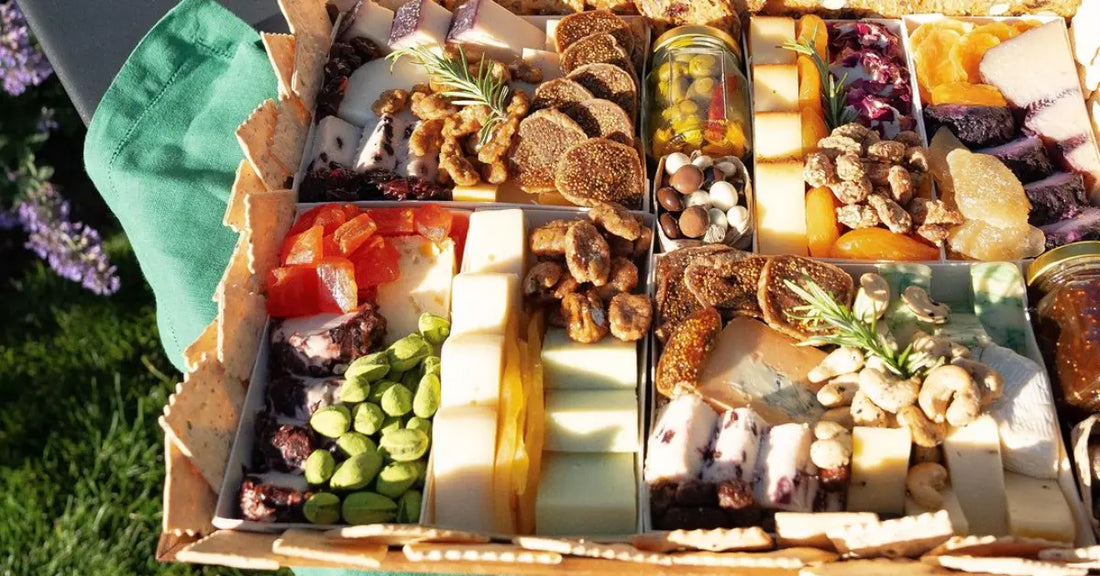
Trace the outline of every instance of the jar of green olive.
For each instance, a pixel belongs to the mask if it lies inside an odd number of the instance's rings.
[[[657,38],[645,88],[646,111],[643,117],[643,132],[647,138],[647,152],[654,159],[675,152],[689,153],[698,150],[713,157],[732,155],[745,158],[750,154],[752,142],[747,81],[741,70],[742,51],[737,40],[721,30],[708,26],[681,26],[668,31]]]

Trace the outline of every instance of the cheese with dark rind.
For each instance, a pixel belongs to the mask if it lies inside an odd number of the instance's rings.
[[[542,49],[546,42],[546,34],[539,28],[491,0],[469,0],[456,9],[447,38],[448,42],[475,44],[479,48],[491,56],[506,61],[512,61],[521,57],[525,49]]]
[[[420,46],[433,45],[441,46],[445,43],[448,31],[451,23],[452,15],[448,10],[432,0],[409,0],[395,12],[388,43],[391,49],[411,48]]]

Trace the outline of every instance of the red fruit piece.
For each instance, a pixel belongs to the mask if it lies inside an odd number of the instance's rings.
[[[436,244],[440,243],[448,237],[452,226],[453,216],[450,211],[436,204],[429,204],[417,208],[414,215],[416,232]]]
[[[358,288],[363,289],[391,282],[400,278],[400,271],[399,267],[400,255],[396,248],[382,236],[374,235],[349,258],[354,267],[355,272],[354,277]]]
[[[267,311],[270,316],[282,318],[308,316],[319,312],[318,295],[318,279],[316,266],[311,265],[294,265],[272,269],[268,275],[265,286]]]
[[[324,245],[324,230],[322,226],[316,225],[296,235],[288,237],[284,242],[281,253],[281,263],[285,265],[306,264],[317,264],[325,254]]]
[[[377,225],[369,214],[363,213],[347,221],[333,232],[332,238],[340,254],[349,255],[353,253],[371,237],[377,231]]]
[[[348,219],[348,215],[343,206],[336,204],[327,204],[313,208],[302,214],[291,228],[287,235],[292,235],[300,233],[310,228],[315,225],[321,225],[324,229],[326,235],[332,232]]]
[[[321,312],[338,313],[349,312],[357,308],[358,304],[357,297],[356,270],[352,262],[346,258],[337,256],[323,258],[317,266],[318,292],[318,302]]]
[[[469,228],[469,214],[465,212],[460,212],[456,213],[452,213],[452,221],[449,236],[455,243],[456,269],[461,269],[461,265],[467,233]]]
[[[350,220],[365,212],[353,204],[348,203],[341,206],[346,216],[347,220]]]
[[[377,208],[366,211],[377,225],[377,233],[383,236],[392,236],[411,235],[416,233],[414,211],[410,208]]]

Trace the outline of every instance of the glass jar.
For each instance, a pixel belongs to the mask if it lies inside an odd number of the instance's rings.
[[[661,35],[656,41],[650,71],[646,81],[646,110],[643,116],[643,132],[647,138],[647,153],[655,159],[673,152],[689,153],[698,150],[713,157],[726,156],[749,157],[752,141],[747,80],[741,70],[741,50],[738,42],[727,33],[711,26],[679,26]]]
[[[1100,240],[1066,245],[1050,251],[1033,261],[1027,272],[1027,279],[1037,325],[1037,335],[1045,359],[1056,383],[1060,387],[1064,401],[1069,405],[1090,412],[1100,412]]]

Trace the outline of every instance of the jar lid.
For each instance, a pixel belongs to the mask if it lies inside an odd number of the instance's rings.
[[[734,53],[738,59],[742,58],[739,42],[726,32],[713,26],[701,25],[686,25],[670,29],[658,37],[654,44],[654,50],[659,49],[677,39],[695,37],[707,37],[717,39]]]
[[[1065,245],[1054,249],[1043,254],[1037,258],[1027,267],[1026,281],[1029,286],[1040,281],[1059,266],[1081,259],[1094,258],[1100,257],[1100,241],[1083,241]]]

